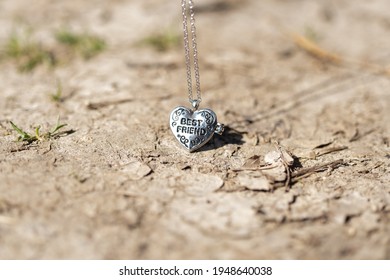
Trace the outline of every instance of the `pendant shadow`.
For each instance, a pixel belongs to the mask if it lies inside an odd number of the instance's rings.
[[[229,144],[238,145],[242,145],[246,142],[243,139],[242,133],[228,126],[225,126],[225,129],[222,135],[214,134],[213,139],[204,146],[199,149],[198,152],[201,152],[213,150],[217,149]]]

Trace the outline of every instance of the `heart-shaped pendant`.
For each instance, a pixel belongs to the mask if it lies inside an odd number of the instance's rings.
[[[181,145],[190,152],[192,152],[198,149],[204,145],[211,139],[215,132],[219,133],[223,133],[223,125],[217,123],[217,118],[215,113],[209,109],[204,109],[193,111],[185,107],[179,106],[173,110],[170,116],[170,126],[174,135]]]

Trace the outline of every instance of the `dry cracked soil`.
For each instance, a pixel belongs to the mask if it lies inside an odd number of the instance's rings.
[[[200,0],[195,2],[203,98],[202,107],[212,108],[227,128],[222,136],[217,135],[198,152],[190,153],[181,148],[170,132],[168,117],[174,107],[187,104],[184,52],[181,42],[181,1],[145,0],[35,1],[33,6],[24,0],[1,0],[0,5],[1,82],[0,97],[0,259],[390,259],[390,124],[390,51],[390,3],[386,0],[363,1],[331,0],[242,0]],[[268,178],[260,169],[267,154],[275,149],[274,141],[294,156],[289,184],[265,183]],[[101,38],[105,45],[95,53],[83,52],[86,43],[76,44],[72,38],[65,38],[67,46],[59,45],[58,32],[65,29],[85,37],[89,34]],[[17,141],[18,133],[11,126],[10,121],[33,136],[35,127],[41,126],[38,139]],[[44,134],[56,123],[58,115],[65,126],[55,135]],[[301,172],[321,165],[325,166],[310,172]],[[45,50],[41,56],[30,54]]]

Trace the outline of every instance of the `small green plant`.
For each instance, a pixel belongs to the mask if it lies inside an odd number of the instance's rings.
[[[30,72],[41,65],[46,65],[53,67],[63,62],[67,62],[76,57],[76,55],[80,55],[85,59],[89,59],[95,56],[101,52],[106,48],[106,44],[104,40],[96,36],[85,33],[79,34],[66,30],[59,31],[53,34],[53,35],[57,42],[54,46],[46,46],[41,42],[35,39],[31,30],[23,30],[21,31],[13,32],[9,37],[5,44],[0,45],[0,58],[5,59],[14,60],[20,72]]]
[[[15,34],[13,34],[9,37],[8,41],[5,46],[5,54],[10,57],[17,58],[21,56],[23,52],[22,50],[21,41],[19,37]]]
[[[104,40],[96,36],[84,33],[85,34],[79,34],[72,32],[68,30],[60,30],[55,35],[57,42],[70,48],[75,52],[81,54],[85,59],[89,59],[101,52],[106,48],[106,44]]]
[[[304,31],[305,37],[314,42],[318,42],[321,38],[321,37],[317,31],[313,28],[309,26],[306,26]]]
[[[62,124],[60,123],[60,119],[58,118],[56,125],[49,131],[43,133],[42,134],[40,130],[41,126],[37,126],[34,130],[34,134],[31,134],[18,127],[18,126],[11,121],[10,122],[10,123],[12,127],[19,135],[17,139],[18,141],[30,143],[38,141],[40,142],[46,140],[47,140],[58,137],[64,132],[60,132],[61,129],[67,125],[68,124]]]
[[[18,68],[21,72],[30,72],[38,66],[42,64],[46,64],[53,67],[56,63],[55,57],[51,51],[47,50],[39,43],[31,39],[28,34],[21,34],[13,33],[9,38],[4,47],[4,56],[14,59],[17,62]]]
[[[51,100],[57,103],[59,103],[63,101],[63,99],[62,92],[63,94],[62,88],[62,84],[60,80],[57,80],[57,88],[55,92],[50,94],[50,96]]]
[[[141,44],[150,46],[157,50],[157,51],[164,52],[170,49],[177,47],[181,44],[180,36],[177,34],[172,33],[171,31],[164,32],[166,33],[152,35],[143,39],[141,42]]]

